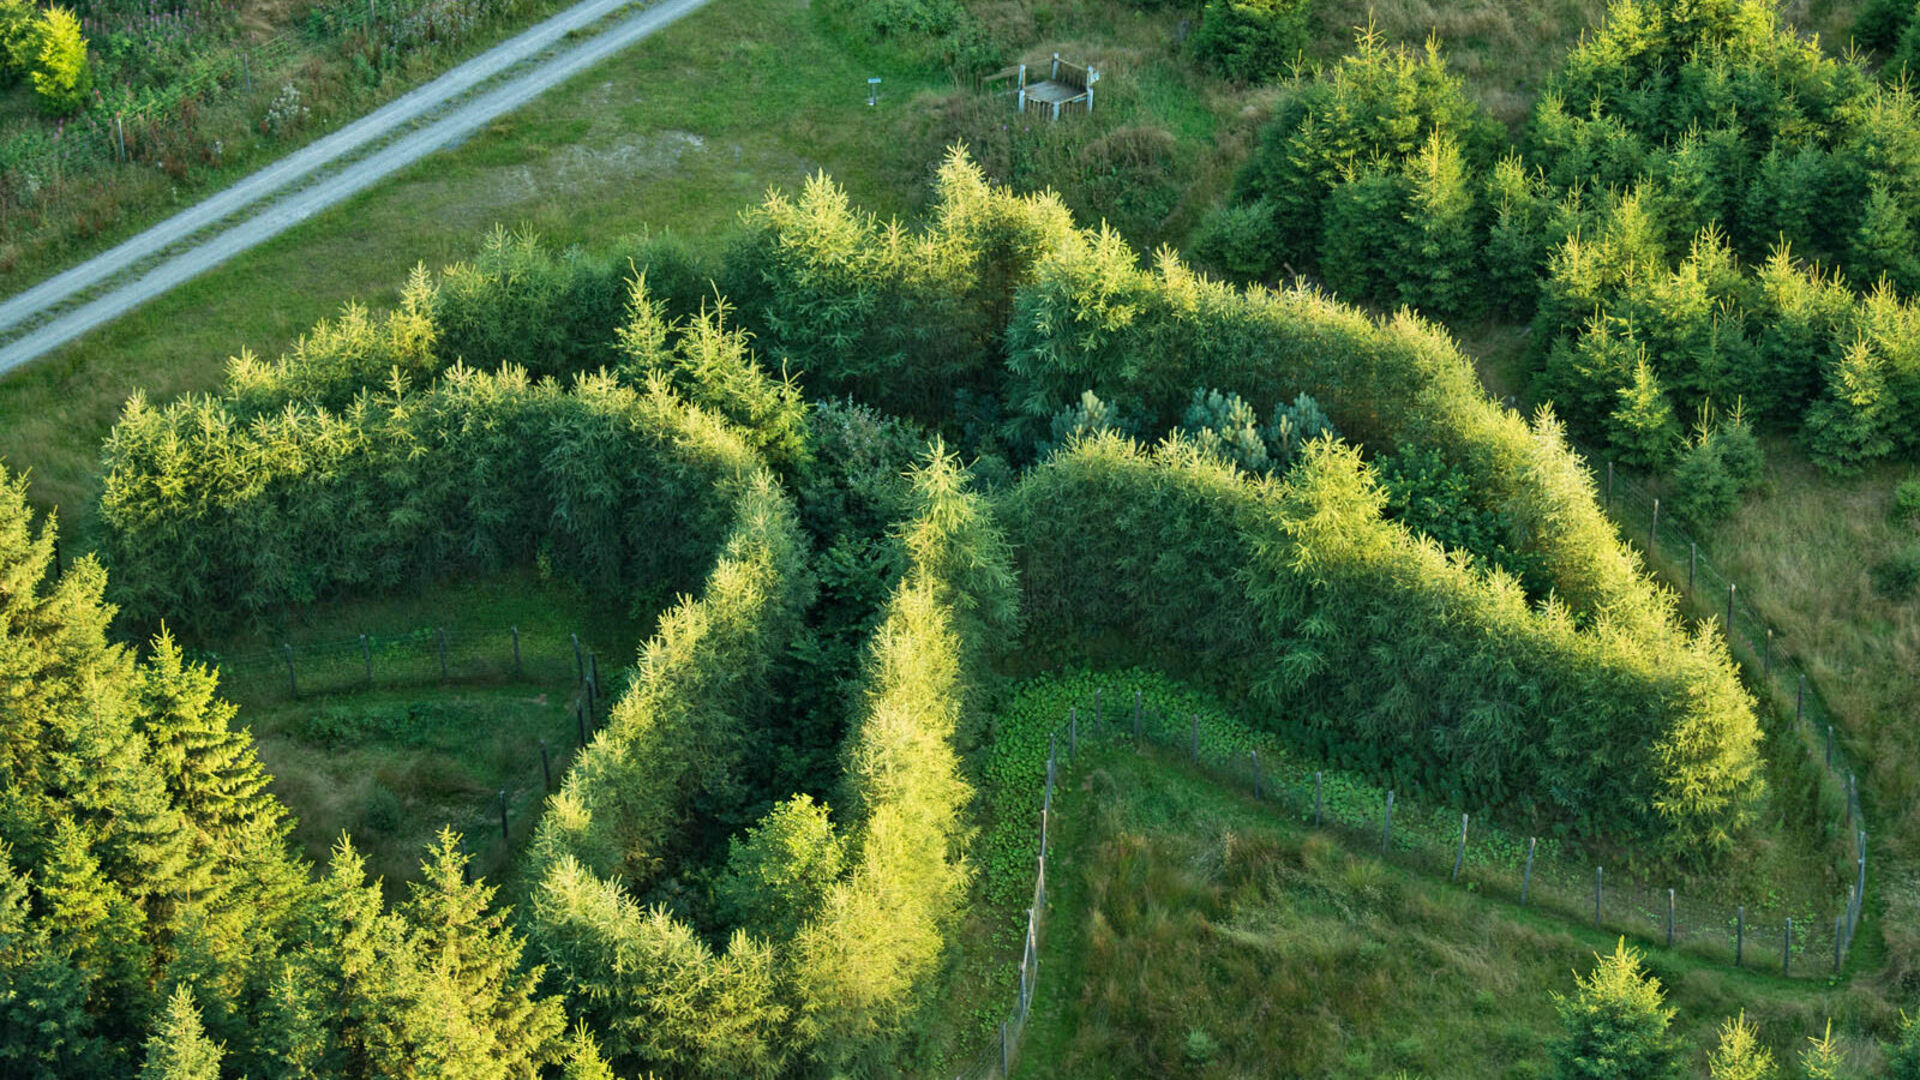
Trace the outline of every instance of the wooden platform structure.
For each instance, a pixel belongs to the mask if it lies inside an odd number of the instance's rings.
[[[1023,63],[983,79],[983,86],[1017,79],[1017,84],[1007,92],[1016,93],[1019,111],[1026,112],[1030,101],[1045,109],[1050,108],[1050,119],[1058,121],[1064,106],[1083,104],[1089,115],[1093,107],[1093,88],[1101,76],[1098,70],[1090,65],[1082,65],[1063,60],[1058,53],[1053,53],[1049,78],[1032,84],[1028,83],[1028,65]]]

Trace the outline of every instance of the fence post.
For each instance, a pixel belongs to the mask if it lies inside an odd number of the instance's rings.
[[[1735,964],[1736,968],[1743,966],[1745,908],[1740,904],[1737,908],[1736,923],[1736,947]]]
[[[583,751],[587,744],[586,725],[583,702],[576,701],[576,712],[577,734],[579,746]]]
[[[1690,555],[1687,590],[1690,597],[1695,587],[1695,580],[1697,569],[1698,547],[1697,541],[1690,541]]]
[[[1825,763],[1829,769],[1832,765],[1833,737],[1833,724],[1826,724],[1825,747]]]
[[[1856,886],[1850,883],[1849,888],[1849,898],[1846,910],[1846,932],[1849,942],[1853,935],[1858,904],[1858,891]]]
[[[1137,688],[1134,695],[1133,722],[1134,739],[1138,744],[1142,735],[1142,716],[1141,693]]]
[[[1193,760],[1197,764],[1200,760],[1199,731],[1199,720],[1197,714],[1191,714],[1191,747]]]
[[[1468,834],[1469,814],[1463,813],[1461,819],[1461,826],[1460,837],[1455,862],[1450,880],[1455,881],[1459,879],[1463,867],[1464,857]]]
[[[1763,678],[1770,681],[1771,671],[1771,648],[1774,635],[1774,631],[1770,627],[1766,629],[1763,656]]]
[[[1537,837],[1530,837],[1528,851],[1523,878],[1523,886],[1520,901],[1522,908],[1527,905],[1530,888],[1530,883],[1537,843]]]
[[[590,730],[597,726],[596,715],[596,697],[592,683],[588,682],[584,684],[584,692],[583,696],[585,704],[587,722]]]
[[[1675,891],[1672,887],[1667,892],[1667,912],[1666,943],[1667,949],[1673,949],[1675,936]]]
[[[441,681],[444,682],[448,679],[446,635],[443,627],[436,627]]]
[[[115,120],[116,132],[118,140],[119,153],[121,161],[125,163],[128,159],[124,134],[124,126],[122,116],[116,113]]]
[[[1649,557],[1657,548],[1657,533],[1659,520],[1660,500],[1656,497],[1652,502],[1652,516],[1649,536],[1648,549]]]
[[[290,698],[299,699],[294,654],[290,644],[283,643],[283,651],[287,667],[289,684]]]
[[[1854,805],[1857,800],[1857,775],[1851,772],[1848,775],[1848,788],[1846,800],[1846,816],[1847,824],[1851,827],[1853,823]]]
[[[587,676],[589,686],[597,698],[598,687],[597,654],[590,648],[587,653]]]
[[[517,626],[510,627],[512,638],[514,666],[514,675],[519,678],[522,674],[522,664],[520,642]]]
[[[1070,764],[1077,758],[1077,707],[1070,707],[1069,728],[1069,752]]]
[[[1790,963],[1793,920],[1788,916],[1785,920],[1785,928],[1783,944],[1783,955],[1782,959],[1783,969],[1783,977],[1790,977]]]
[[[1393,791],[1389,789],[1386,799],[1381,849],[1383,856],[1388,852],[1390,840],[1392,817],[1395,795]]]
[[[373,684],[373,675],[369,635],[362,633],[359,638],[363,654],[364,675],[367,687],[371,688]]]
[[[1001,1077],[1006,1078],[1010,1076],[1010,1051],[1007,1022],[1003,1020],[1000,1025],[1001,1069]]]
[[[509,840],[509,830],[506,790],[500,789],[498,794],[500,818],[502,831],[503,844]]]
[[[1602,919],[1602,907],[1604,872],[1603,867],[1596,865],[1594,920],[1596,930],[1601,929]]]
[[[1735,600],[1738,585],[1729,581],[1727,599],[1726,628],[1727,638],[1730,648],[1735,638],[1735,624],[1734,620]]]
[[[1262,799],[1261,775],[1257,750],[1251,750],[1250,754],[1253,782],[1253,792],[1256,802]]]
[[[1610,515],[1612,509],[1614,480],[1614,462],[1610,460],[1607,462],[1606,479],[1606,492],[1605,496],[1606,510]]]
[[[546,739],[540,738],[539,743],[541,756],[543,776],[543,791],[551,793],[551,785],[550,762],[548,745]]]
[[[1796,690],[1795,723],[1799,726],[1803,721],[1805,689],[1806,678],[1803,672],[1799,677]]]
[[[1322,783],[1322,774],[1319,770],[1313,774],[1314,784],[1314,823],[1316,828],[1321,827],[1323,820]]]
[[[576,684],[584,682],[585,677],[585,670],[581,647],[577,634],[571,634],[570,637],[576,660]]]

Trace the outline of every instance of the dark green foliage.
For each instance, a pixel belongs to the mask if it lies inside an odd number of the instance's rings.
[[[1537,598],[1544,594],[1544,579],[1538,555],[1513,550],[1515,522],[1512,514],[1501,507],[1487,505],[1482,495],[1459,473],[1446,467],[1440,455],[1432,450],[1410,447],[1374,460],[1374,469],[1386,497],[1386,513],[1414,532],[1432,539],[1449,549],[1471,554],[1484,565],[1506,571],[1522,584],[1529,596]]]
[[[1894,489],[1891,512],[1895,520],[1913,524],[1920,524],[1920,478],[1913,478],[1899,482]]]
[[[1889,1048],[1888,1061],[1888,1080],[1920,1080],[1920,1015],[1909,1016],[1902,1012],[1898,1040]]]
[[[804,923],[820,911],[828,889],[841,876],[846,856],[844,840],[836,834],[826,806],[801,793],[778,805],[741,837],[731,840],[726,872],[717,888],[722,916],[756,936],[779,944],[791,940]]]
[[[1272,205],[1263,199],[1248,202],[1221,204],[1210,209],[1201,219],[1186,249],[1197,264],[1232,281],[1245,282],[1267,279],[1282,263],[1282,257],[1274,248],[1276,228]]]
[[[147,1042],[145,1059],[140,1072],[141,1080],[219,1080],[222,1049],[205,1035],[199,1010],[189,989],[181,985],[169,1000],[159,1025]]]
[[[1256,411],[1236,394],[1222,395],[1218,390],[1206,391],[1196,389],[1182,425],[1199,449],[1229,462],[1250,473],[1263,474],[1271,471],[1273,464],[1266,441],[1258,425]]]
[[[1623,938],[1613,953],[1596,957],[1598,964],[1589,976],[1576,976],[1579,992],[1572,997],[1554,996],[1564,1030],[1563,1038],[1551,1047],[1555,1080],[1679,1080],[1684,1074],[1684,1048],[1668,1029],[1674,1010],[1663,1006],[1664,994],[1658,980],[1642,971],[1639,952],[1626,946]]]
[[[1337,238],[1330,203],[1342,185],[1371,173],[1397,181],[1376,180],[1363,199],[1351,194],[1341,215],[1349,224],[1365,225],[1383,236],[1406,232],[1405,215],[1415,210],[1406,189],[1388,192],[1437,136],[1462,150],[1462,189],[1433,200],[1450,215],[1462,194],[1471,199],[1473,171],[1488,164],[1497,129],[1468,98],[1460,81],[1448,72],[1436,42],[1421,52],[1388,46],[1377,33],[1359,33],[1355,51],[1320,73],[1295,81],[1236,180],[1235,198],[1246,203],[1266,202],[1275,228],[1269,263],[1249,277],[1272,278],[1285,263],[1302,272],[1355,273],[1342,260],[1349,252],[1328,250],[1326,239]],[[1354,296],[1400,302],[1387,283],[1398,279],[1368,273],[1369,288]]]
[[[1674,511],[1699,528],[1709,528],[1716,525],[1739,505],[1740,498],[1763,482],[1765,461],[1753,431],[1738,412],[1717,422],[1708,411],[1683,450],[1672,474]]]
[[[1616,459],[1625,464],[1650,469],[1663,469],[1670,464],[1680,444],[1681,432],[1672,404],[1643,354],[1636,362],[1629,382],[1618,391],[1618,401],[1608,419],[1609,447]]]
[[[1286,72],[1297,63],[1308,42],[1310,0],[1207,0],[1198,26],[1187,44],[1200,63],[1228,80],[1243,83],[1259,83]]]
[[[1807,416],[1808,445],[1816,461],[1831,472],[1844,476],[1892,452],[1895,404],[1889,384],[1886,361],[1864,339],[1854,343],[1828,374],[1827,394],[1812,407]]]
[[[1873,566],[1869,572],[1876,591],[1886,598],[1898,602],[1910,599],[1920,585],[1920,547],[1909,546]]]

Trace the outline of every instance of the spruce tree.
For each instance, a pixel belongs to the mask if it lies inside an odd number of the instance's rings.
[[[1897,1039],[1888,1051],[1888,1080],[1920,1080],[1920,1013],[1909,1016],[1903,1011],[1901,1015],[1900,1031]]]
[[[1772,1052],[1758,1041],[1758,1027],[1747,1021],[1743,1010],[1737,1017],[1726,1020],[1720,1030],[1718,1043],[1708,1058],[1709,1080],[1772,1080],[1777,1074]]]
[[[1802,1050],[1801,1063],[1807,1080],[1848,1080],[1852,1075],[1840,1046],[1832,1037],[1832,1023],[1829,1018],[1822,1036],[1808,1038],[1809,1046]]]
[[[1625,946],[1623,937],[1612,954],[1596,957],[1598,964],[1588,976],[1575,975],[1579,993],[1573,996],[1552,995],[1564,1032],[1550,1049],[1557,1080],[1678,1080],[1683,1074],[1683,1049],[1668,1027],[1675,1011],[1664,1006],[1664,994],[1658,981],[1641,970],[1639,953]]]
[[[597,1043],[582,1021],[573,1027],[566,1037],[561,1054],[562,1069],[561,1080],[617,1080],[614,1072],[602,1056]]]
[[[1406,162],[1408,196],[1399,243],[1399,302],[1443,318],[1472,318],[1485,308],[1479,265],[1481,227],[1477,202],[1457,140],[1449,133],[1434,131],[1420,152]]]
[[[0,842],[0,1074],[44,1080],[59,1077],[106,1075],[113,1059],[109,1046],[94,1032],[94,1021],[85,1007],[94,976],[70,962],[64,951],[50,938],[46,921],[31,919],[28,881],[16,871],[9,850]]]
[[[258,761],[250,730],[231,726],[238,710],[230,703],[217,698],[217,675],[204,665],[187,663],[170,633],[164,627],[142,669],[141,718],[154,763],[165,780],[174,805],[191,821],[207,844],[257,824],[283,829],[284,810],[266,790],[269,779]]]
[[[1851,238],[1847,268],[1850,277],[1869,284],[1885,279],[1903,293],[1910,293],[1920,286],[1920,259],[1916,253],[1916,238],[1911,218],[1905,208],[1882,182],[1872,185],[1862,221]]]
[[[1896,416],[1892,393],[1889,389],[1885,361],[1866,340],[1856,340],[1828,375],[1827,394],[1808,411],[1806,424],[1809,448],[1814,460],[1830,473],[1847,476],[1893,451],[1892,429]]]
[[[1649,469],[1664,469],[1669,462],[1680,442],[1680,428],[1672,406],[1645,356],[1641,355],[1635,363],[1630,383],[1618,391],[1618,402],[1610,417],[1609,444],[1622,463]]]
[[[200,1012],[189,989],[183,985],[175,989],[146,1044],[146,1053],[139,1080],[219,1080],[223,1048],[208,1038],[203,1029]]]
[[[68,116],[81,111],[92,88],[93,76],[87,53],[88,43],[82,34],[79,20],[67,8],[52,6],[43,13],[37,35],[39,50],[31,74],[31,80],[43,110],[53,115]]]

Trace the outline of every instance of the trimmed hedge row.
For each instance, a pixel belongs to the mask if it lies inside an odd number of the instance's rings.
[[[1582,628],[1564,603],[1533,606],[1510,575],[1485,570],[1384,518],[1385,495],[1356,449],[1326,439],[1316,443],[1286,481],[1251,479],[1176,436],[1152,451],[1110,435],[1081,441],[1024,477],[1004,506],[1028,593],[1033,647],[1073,653],[1083,642],[1124,641],[1139,655],[1247,701],[1266,725],[1331,761],[1481,806],[1503,806],[1572,823],[1580,831],[1664,837],[1676,852],[1698,854],[1728,849],[1760,790],[1757,724],[1719,641],[1704,633],[1649,641],[1602,616],[1596,628]]]

